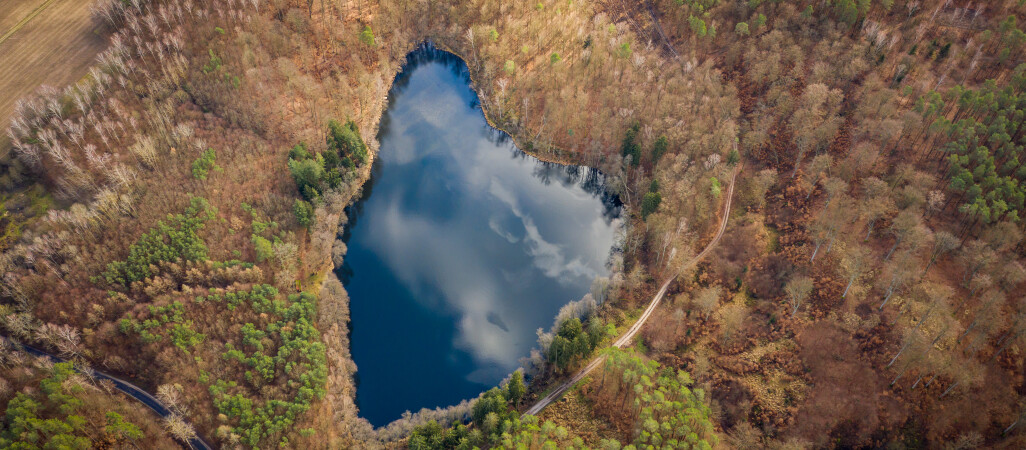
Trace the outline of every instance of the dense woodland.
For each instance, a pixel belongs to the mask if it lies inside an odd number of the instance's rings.
[[[64,365],[50,365],[5,348],[0,355],[0,405],[4,405],[0,443],[130,447],[199,435],[222,447],[601,448],[1026,447],[1026,303],[1022,296],[1026,166],[1026,4],[1020,1],[906,0],[738,1],[698,0],[500,2],[229,0],[101,0],[94,16],[111,43],[88,75],[71,87],[46,87],[20,103],[0,148],[0,332],[8,338],[44,347],[77,363],[120,375],[146,388],[176,412],[166,423]],[[564,308],[529,359],[503,385],[452,408],[411,414],[377,431],[358,416],[348,338],[348,296],[329,270],[345,259],[343,209],[358,198],[377,150],[376,131],[388,89],[407,53],[426,40],[465,59],[489,121],[512,134],[521,148],[544,159],[600,168],[630,213],[611,277],[597,280],[590,294]],[[605,358],[600,368],[537,417],[520,415],[532,402],[598,355]],[[671,292],[629,350],[610,349],[609,342],[630,326],[661,283],[674,276]],[[725,237],[697,267],[687,265],[714,233],[733,171],[741,170]]]

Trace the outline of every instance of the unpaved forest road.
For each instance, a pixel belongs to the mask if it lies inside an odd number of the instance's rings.
[[[159,400],[141,388],[129,382],[105,373],[76,365],[75,370],[97,380],[109,380],[117,390],[133,398],[151,409],[162,418],[166,418],[172,414],[171,410]],[[67,362],[67,360],[42,350],[13,340],[4,336],[0,336],[0,340],[4,340],[31,355],[47,358],[56,363]],[[189,447],[195,450],[210,450],[212,449],[198,434],[188,442]]]
[[[586,376],[604,362],[605,355],[597,357],[570,379],[559,386],[527,410],[523,415],[536,415],[548,405],[563,395],[567,390]],[[707,246],[697,255],[682,266],[681,270],[695,264],[706,256],[718,242],[726,230],[737,177],[744,163],[739,163],[732,175],[727,195],[720,226],[717,232]],[[622,348],[630,342],[659,305],[670,285],[676,279],[676,273],[665,281],[643,313],[627,332],[614,342],[613,347]]]

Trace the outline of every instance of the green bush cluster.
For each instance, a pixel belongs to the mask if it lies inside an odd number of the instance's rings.
[[[640,124],[637,122],[633,122],[626,132],[622,141],[621,148],[621,155],[626,159],[629,155],[631,158],[630,163],[634,168],[641,164],[642,157],[642,148],[638,139],[638,135],[640,131]],[[669,143],[668,138],[664,135],[660,135],[652,145],[649,153],[651,158],[651,164],[656,164],[669,149]]]
[[[151,343],[160,341],[166,336],[170,336],[172,344],[186,351],[202,342],[207,336],[197,332],[193,328],[193,321],[185,319],[185,312],[184,305],[178,300],[164,306],[148,306],[149,318],[140,321],[133,319],[123,318],[119,324],[119,328],[122,333],[138,333],[144,342]]]
[[[285,400],[275,399],[260,400],[265,396],[249,398],[235,381],[218,380],[209,387],[216,409],[232,422],[233,433],[239,435],[244,443],[255,447],[269,437],[281,436],[309,409],[313,400],[324,397],[327,374],[325,348],[313,323],[316,309],[316,297],[308,293],[290,295],[287,302],[280,299],[276,289],[269,285],[258,285],[247,291],[208,295],[203,301],[221,301],[238,305],[248,304],[253,312],[273,318],[264,328],[249,322],[241,327],[239,345],[227,343],[222,358],[228,361],[235,361],[246,367],[245,377],[255,392],[262,392],[267,385],[287,388],[290,392]]]
[[[360,41],[366,45],[371,47],[375,46],[375,37],[373,31],[369,25],[366,25],[360,34]]]
[[[198,261],[207,259],[207,248],[203,239],[199,237],[198,233],[207,221],[215,217],[217,211],[204,198],[193,197],[188,208],[182,214],[168,215],[166,221],[161,221],[129,248],[129,257],[123,261],[115,261],[108,264],[102,276],[109,284],[127,286],[132,283],[152,276],[151,266],[161,262],[168,262],[177,260]]]
[[[269,259],[273,256],[273,247],[271,242],[267,239],[261,236],[256,235],[252,235],[251,238],[254,248],[256,256],[258,262],[262,262]]]
[[[933,119],[932,129],[941,133],[946,141],[941,149],[946,155],[948,188],[956,198],[959,210],[971,221],[987,224],[1005,220],[1018,222],[1026,205],[1026,170],[1024,150],[1026,146],[1026,135],[1020,131],[1026,116],[1026,96],[1022,93],[1026,85],[1026,65],[1014,75],[1008,86],[999,89],[994,80],[989,80],[978,90],[954,87],[944,95],[932,92],[920,98],[915,108],[926,120]],[[949,120],[945,113],[945,105],[958,105],[954,120]]]
[[[359,165],[365,164],[368,157],[368,151],[366,146],[359,134],[357,125],[352,121],[348,121],[343,125],[335,120],[330,120],[328,127],[328,134],[326,138],[327,147],[332,156],[336,156],[341,159],[331,167],[326,166],[326,170],[341,166],[349,168],[354,167],[346,160],[353,161]],[[326,161],[328,161],[329,156],[326,155]]]
[[[471,420],[476,427],[472,428],[463,423],[455,422],[448,428],[444,428],[433,420],[421,426],[415,427],[408,442],[408,447],[414,450],[466,449],[495,447],[501,443],[504,437],[510,433],[519,434],[520,428],[518,412],[508,406],[512,403],[516,403],[523,394],[524,387],[517,371],[513,379],[504,389],[493,388],[483,394],[475,403],[471,411]]]
[[[200,303],[208,302],[225,303],[230,311],[234,311],[239,305],[250,304],[253,309],[259,313],[282,310],[285,306],[283,300],[277,298],[278,294],[277,289],[272,286],[266,285],[256,285],[249,290],[229,291],[225,292],[210,288],[209,295],[196,297],[195,302]]]
[[[634,122],[628,129],[622,141],[621,154],[624,158],[631,157],[630,165],[637,167],[640,163],[641,157],[641,145],[637,141],[638,134],[640,130],[640,123]]]
[[[330,120],[326,140],[327,150],[322,153],[312,153],[305,143],[301,142],[290,150],[288,166],[300,192],[306,201],[312,202],[318,198],[325,187],[336,188],[343,182],[346,174],[359,165],[365,164],[369,156],[368,149],[359,134],[356,124],[350,120],[344,125],[335,120]]]
[[[637,413],[636,422],[639,428],[633,448],[685,448],[708,449],[717,444],[709,408],[704,402],[704,390],[691,388],[693,381],[687,372],[667,367],[660,371],[658,362],[644,359],[636,352],[612,347],[607,352],[606,364],[603,369],[603,389],[607,375],[612,380],[618,380],[627,385],[615,388],[624,398],[633,397],[633,411]]]
[[[445,429],[436,422],[431,421],[414,429],[408,442],[408,448],[412,450],[424,450],[494,448],[516,449],[539,448],[545,449],[568,448],[587,448],[582,439],[563,427],[557,426],[551,421],[540,422],[537,417],[529,415],[522,418],[513,410],[509,410],[505,403],[508,392],[504,395],[503,391],[493,388],[482,396],[475,405],[472,413],[474,428],[458,422]],[[602,440],[603,448],[619,448],[619,442]]]
[[[657,211],[659,206],[661,203],[661,195],[659,191],[659,184],[657,180],[654,179],[650,184],[649,191],[642,197],[641,210],[642,219],[646,220],[649,215]]]
[[[689,8],[698,14],[704,14],[710,9],[718,4],[719,0],[675,0],[677,4],[681,6],[685,6]]]
[[[309,202],[300,199],[296,199],[294,205],[294,213],[298,223],[304,227],[308,227],[313,223],[315,215],[313,206]]]
[[[273,257],[273,244],[281,243],[281,237],[273,234],[280,229],[278,223],[273,221],[265,221],[261,220],[256,210],[246,203],[242,203],[241,207],[246,212],[250,213],[251,217],[251,227],[252,231],[251,238],[257,262],[263,262]]]
[[[223,63],[222,59],[216,55],[213,49],[208,49],[209,61],[202,67],[202,71],[206,74],[208,74],[218,70],[222,67]]]
[[[209,148],[202,153],[200,157],[193,161],[192,166],[192,173],[194,178],[200,180],[206,180],[207,176],[211,170],[218,172],[224,170],[216,164],[216,155],[214,149]]]
[[[652,161],[655,165],[667,151],[669,146],[668,138],[664,135],[661,135],[654,143],[651,151]]]
[[[596,318],[592,318],[589,322],[589,330],[584,330],[582,323],[578,318],[571,318],[561,323],[548,349],[547,358],[548,362],[561,371],[569,367],[592,352],[605,335],[602,322]]]

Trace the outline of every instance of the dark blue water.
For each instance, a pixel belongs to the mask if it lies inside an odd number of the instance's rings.
[[[518,150],[506,136],[486,124],[463,62],[450,54],[425,48],[410,55],[410,62],[394,83],[379,134],[381,150],[363,199],[354,206],[346,235],[349,252],[340,273],[351,298],[353,356],[358,368],[357,400],[363,416],[378,427],[400,417],[403,412],[454,404],[488,389],[514,370],[535,344],[537,328],[548,328],[561,305],[586,295],[595,276],[604,276],[619,219],[619,205],[604,192],[602,175],[587,168],[544,163]]]

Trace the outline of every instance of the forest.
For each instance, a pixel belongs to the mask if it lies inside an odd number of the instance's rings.
[[[408,0],[97,0],[90,19],[109,45],[73,85],[44,87],[16,104],[0,148],[0,448],[174,448],[198,437],[218,448],[863,448],[1020,448],[1026,446],[1026,248],[1022,245],[1026,210],[1026,3],[1019,0],[645,0],[503,2]],[[360,198],[378,153],[377,133],[389,89],[411,51],[427,41],[464,59],[488,122],[510,134],[519,148],[543,160],[599,168],[627,211],[619,251],[585,297],[564,307],[519,369],[494,388],[455,406],[411,413],[376,429],[360,416],[355,397],[358,370],[349,352],[349,296],[331,269],[345,262],[346,209]],[[146,389],[172,412],[163,418],[89,373],[93,369],[116,375]],[[668,279],[667,295],[629,346],[613,347]],[[536,416],[522,413],[594,360],[594,370]],[[43,349],[69,362],[31,356],[19,344]],[[722,218],[727,224],[723,238],[712,241]]]

